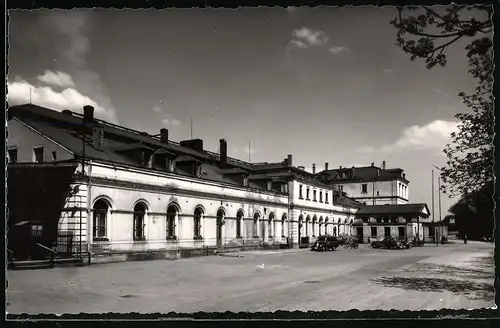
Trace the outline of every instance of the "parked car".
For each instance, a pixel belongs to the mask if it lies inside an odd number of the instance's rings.
[[[372,248],[380,248],[393,249],[404,248],[404,246],[393,237],[389,236],[386,236],[372,242],[371,244]]]
[[[311,250],[314,251],[322,251],[335,250],[340,244],[339,240],[337,237],[329,235],[320,235],[316,240],[316,242],[311,245]]]

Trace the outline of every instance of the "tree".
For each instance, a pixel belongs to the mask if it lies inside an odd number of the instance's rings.
[[[437,65],[446,66],[446,50],[453,44],[462,39],[469,39],[470,43],[465,47],[469,61],[469,73],[477,80],[478,85],[472,94],[461,92],[459,94],[463,101],[472,111],[467,113],[459,113],[454,116],[460,121],[458,125],[458,132],[451,134],[452,142],[446,146],[443,151],[447,157],[447,165],[441,169],[442,188],[444,192],[453,195],[461,194],[466,195],[482,189],[486,185],[492,183],[494,176],[493,172],[494,154],[493,146],[494,128],[494,120],[492,86],[493,82],[493,45],[491,36],[493,25],[490,18],[493,12],[493,6],[481,5],[470,6],[452,4],[440,13],[436,8],[410,6],[403,8],[398,8],[398,15],[391,23],[397,30],[397,44],[404,52],[409,54],[412,61],[420,58],[425,60],[427,68],[432,69]],[[404,16],[405,11],[413,15]]]
[[[480,189],[466,195],[465,195],[456,203],[450,207],[449,212],[452,214],[451,217],[455,218],[455,225],[458,231],[462,235],[467,234],[468,237],[472,239],[478,239],[484,236],[490,237],[493,234],[494,220],[492,213],[492,209],[494,205],[493,194],[493,182]]]

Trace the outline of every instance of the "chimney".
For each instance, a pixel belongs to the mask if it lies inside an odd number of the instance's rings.
[[[386,168],[386,163],[385,159],[382,163],[382,169],[385,170]]]
[[[351,173],[353,178],[355,174],[355,167],[353,166],[351,170],[352,172]]]
[[[372,162],[371,165],[371,167],[374,167],[374,162]]]
[[[227,144],[226,140],[222,139],[219,140],[220,144],[220,161],[221,167],[226,168],[227,166]]]
[[[329,170],[328,169],[328,162],[326,162],[325,165],[325,171]]]
[[[289,153],[287,157],[287,162],[288,166],[293,166],[292,157],[291,153],[290,155]]]
[[[339,166],[340,171],[342,168],[342,166]]]
[[[160,139],[161,143],[168,144],[169,134],[169,133],[168,129],[164,128],[163,128],[161,129],[160,130]]]
[[[84,117],[83,119],[85,123],[89,123],[93,121],[94,117],[94,107],[89,105],[87,105],[83,107],[84,113]]]
[[[312,164],[312,173],[315,174],[316,172],[316,165],[314,164]]]

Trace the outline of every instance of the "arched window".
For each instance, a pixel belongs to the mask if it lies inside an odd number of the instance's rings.
[[[333,228],[333,236],[337,236],[337,228],[335,225]]]
[[[94,239],[105,238],[107,237],[107,217],[110,205],[105,199],[100,199],[95,202],[93,209],[93,231],[94,229],[93,237]]]
[[[133,239],[136,240],[145,240],[145,236],[144,232],[145,222],[146,207],[144,203],[139,203],[134,207],[133,226]]]
[[[274,219],[274,214],[272,213],[270,213],[268,219],[268,237],[273,237]]]
[[[242,228],[242,222],[244,215],[242,211],[241,210],[237,212],[236,227],[236,235],[237,237],[241,237],[242,235],[241,226]]]
[[[255,213],[254,215],[252,231],[253,231],[253,236],[256,237],[258,236],[258,221],[260,216],[259,213]]]
[[[174,205],[170,205],[167,210],[167,239],[176,239],[175,230],[175,222],[178,211],[177,207]]]
[[[201,230],[201,224],[203,212],[202,208],[198,207],[195,209],[194,216],[194,239],[201,239],[202,237]]]
[[[281,236],[283,237],[287,236],[285,234],[285,226],[286,218],[287,218],[286,214],[283,214],[281,220]]]
[[[329,220],[327,216],[325,219],[324,226],[325,224],[325,234],[329,234]]]

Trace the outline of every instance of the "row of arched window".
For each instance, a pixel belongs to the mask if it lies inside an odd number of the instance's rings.
[[[108,214],[111,208],[111,204],[104,198],[100,198],[94,203],[93,210],[93,235],[94,239],[98,239],[107,238],[107,224]],[[143,202],[139,202],[134,206],[133,213],[133,240],[145,240],[145,219],[147,211],[147,205]],[[176,239],[176,217],[181,211],[175,203],[168,206],[166,214],[166,235],[167,239]],[[193,233],[194,239],[202,239],[202,219],[204,215],[204,211],[201,206],[197,206],[193,214]],[[243,233],[243,229],[244,211],[238,210],[236,218],[236,236],[241,238]],[[273,236],[277,233],[276,228],[276,221],[274,213],[271,212],[268,217],[268,236]],[[260,213],[256,212],[253,217],[252,236],[259,236],[258,224],[261,217]],[[217,213],[217,220],[218,224],[223,224],[225,213],[221,208]],[[285,213],[281,216],[281,236],[285,236],[285,222],[287,217]]]
[[[307,216],[304,223],[304,219],[303,215],[299,215],[299,234],[302,235],[302,232],[305,232],[305,236],[309,236],[312,232],[313,236],[315,232],[318,231],[318,235],[327,234],[328,232],[328,225],[333,225],[332,233],[335,237],[337,234],[337,226],[341,225],[353,224],[353,218],[349,222],[347,218],[343,220],[339,218],[337,222],[329,222],[329,218],[327,216],[323,221],[323,217],[320,217],[318,222],[316,215],[313,218],[311,222],[311,216]],[[308,230],[311,225],[311,231]]]

